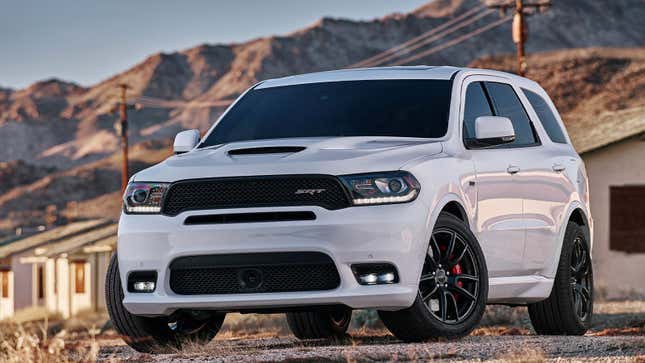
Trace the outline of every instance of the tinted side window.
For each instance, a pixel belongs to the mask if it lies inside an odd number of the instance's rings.
[[[464,139],[475,139],[475,119],[480,116],[492,116],[493,114],[481,83],[479,82],[475,82],[468,85],[465,98],[464,121],[464,132],[463,130]]]
[[[516,134],[516,138],[514,142],[510,143],[507,147],[512,147],[532,145],[538,143],[529,118],[521,102],[511,86],[507,84],[492,82],[486,82],[485,86],[492,101],[496,116],[508,117],[512,122]]]
[[[567,143],[566,138],[555,116],[546,101],[538,94],[528,90],[522,89],[527,98],[538,116],[549,137],[553,142],[560,143]]]

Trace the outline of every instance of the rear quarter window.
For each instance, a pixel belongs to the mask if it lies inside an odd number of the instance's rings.
[[[541,96],[536,93],[526,89],[522,89],[538,117],[549,137],[553,142],[558,143],[566,144],[567,142],[565,135],[553,112],[548,104]]]

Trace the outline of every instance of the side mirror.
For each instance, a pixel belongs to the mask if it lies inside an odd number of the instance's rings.
[[[506,117],[492,116],[481,116],[476,118],[475,123],[475,146],[483,147],[492,146],[510,143],[514,141],[516,137],[513,125],[510,119]]]
[[[181,154],[187,152],[191,150],[199,143],[200,139],[200,132],[196,129],[190,129],[192,130],[181,131],[175,136],[173,148],[175,154]]]

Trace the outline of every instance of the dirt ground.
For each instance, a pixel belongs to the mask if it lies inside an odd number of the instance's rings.
[[[405,344],[395,339],[376,323],[364,323],[375,316],[355,316],[363,326],[351,328],[347,338],[340,341],[299,341],[289,334],[281,316],[234,315],[228,316],[223,329],[215,340],[204,346],[191,345],[181,352],[158,355],[139,354],[126,346],[114,335],[104,334],[96,338],[100,348],[97,357],[99,361],[161,362],[327,362],[338,361],[361,362],[404,361],[505,361],[528,362],[553,361],[628,361],[645,362],[645,301],[628,301],[624,302],[608,302],[596,304],[593,329],[584,336],[578,337],[552,336],[537,336],[531,329],[525,308],[489,307],[480,327],[469,336],[460,340],[450,341],[441,340],[419,344]]]

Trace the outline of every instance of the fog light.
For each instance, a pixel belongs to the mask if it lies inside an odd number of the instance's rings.
[[[138,281],[133,284],[133,287],[135,291],[142,292],[153,292],[155,289],[155,282],[149,281]]]
[[[364,285],[370,285],[389,284],[398,283],[398,274],[396,269],[393,265],[384,263],[379,263],[375,264],[358,264],[350,266],[359,284]]]
[[[154,292],[156,287],[157,275],[156,271],[133,271],[128,274],[127,290],[132,293],[149,293]]]
[[[378,282],[388,284],[394,282],[395,278],[395,274],[391,272],[387,272],[378,275]]]
[[[360,275],[359,276],[359,277],[361,284],[365,284],[369,285],[374,284],[376,283],[378,279],[377,275],[373,273],[368,273],[370,274]]]

